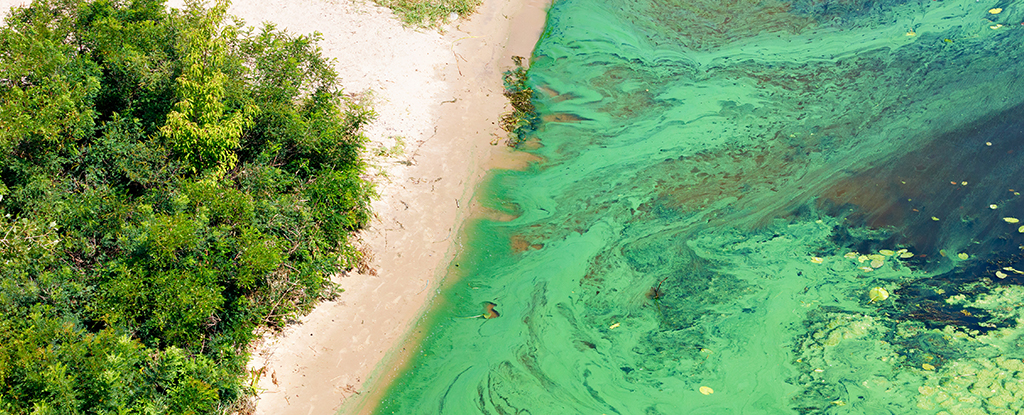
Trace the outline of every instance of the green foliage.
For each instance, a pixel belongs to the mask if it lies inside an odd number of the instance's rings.
[[[448,22],[450,15],[454,13],[460,17],[469,17],[483,1],[479,0],[377,0],[376,2],[382,6],[392,9],[406,24],[421,27],[433,27]]]
[[[376,116],[369,106],[342,93],[331,65],[316,46],[319,36],[294,36],[267,25],[257,31],[225,19],[225,2],[206,9],[192,1],[184,11],[166,11],[161,0],[39,0],[13,13],[0,31],[0,356],[0,413],[150,413],[199,414],[223,412],[252,390],[245,380],[246,349],[259,325],[277,326],[337,291],[329,276],[359,259],[347,236],[367,223],[373,188],[361,178],[367,165],[361,158],[366,141],[359,130]]]
[[[192,6],[184,13],[185,29],[180,32],[176,48],[181,60],[181,74],[175,79],[175,89],[178,100],[167,117],[166,123],[160,130],[171,146],[194,172],[212,170],[217,177],[233,167],[237,161],[236,153],[243,130],[251,126],[251,117],[259,108],[249,102],[241,102],[241,109],[226,115],[225,91],[226,75],[220,70],[225,66],[227,42],[226,38],[233,37],[234,31],[232,26],[217,27],[222,20],[228,4],[222,3],[207,11]]]
[[[501,126],[509,134],[506,144],[511,147],[516,147],[524,141],[526,135],[535,130],[540,121],[532,101],[533,97],[533,92],[528,83],[528,69],[522,65],[523,57],[513,56],[515,68],[505,72],[503,77],[504,89],[503,94],[509,101],[513,108],[510,112],[503,114],[500,120]]]
[[[98,91],[100,70],[94,62],[75,53],[76,45],[66,40],[70,33],[64,25],[48,23],[61,17],[48,16],[46,5],[35,5],[15,12],[10,19],[12,25],[0,29],[0,75],[0,133],[0,145],[4,148],[18,148],[27,153],[32,153],[61,148],[90,134],[94,125],[94,115],[91,103]]]

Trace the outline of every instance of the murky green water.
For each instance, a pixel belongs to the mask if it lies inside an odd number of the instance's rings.
[[[480,193],[484,204],[519,216],[509,222],[475,221],[449,278],[462,278],[442,295],[427,322],[429,332],[409,371],[398,379],[378,412],[402,414],[803,414],[1019,413],[1024,402],[1024,270],[1024,221],[1024,205],[1018,192],[1024,189],[1024,4],[1018,1],[799,1],[557,0],[549,14],[548,27],[534,54],[531,75],[544,123],[536,133],[536,154],[545,160],[526,171],[496,171]],[[498,318],[477,318],[492,302]]]

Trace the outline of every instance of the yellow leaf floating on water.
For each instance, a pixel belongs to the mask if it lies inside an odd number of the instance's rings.
[[[819,264],[823,263],[823,258],[819,257],[812,257],[811,260],[812,263]]]
[[[858,257],[858,253],[854,252],[849,252],[844,255],[845,258],[851,259],[856,258]],[[1022,228],[1024,228],[1023,226]],[[1023,231],[1022,233],[1024,233]]]
[[[937,217],[933,216],[930,218],[934,221],[938,221],[941,220]]]
[[[714,391],[711,387],[705,386],[701,386],[698,391],[704,395],[709,395],[714,393]]]
[[[989,12],[989,13],[994,15],[997,14],[1001,13],[1003,10],[1002,8],[993,8],[987,11]]]
[[[881,287],[873,287],[869,292],[869,298],[871,303],[878,301],[882,301],[886,300],[889,296],[888,291]]]
[[[884,250],[880,250],[879,253],[885,256],[891,256],[895,255],[895,252],[891,250],[883,249]]]
[[[935,368],[933,365],[927,363],[923,363],[922,366],[923,369],[926,370],[932,371],[936,369]]]
[[[620,323],[615,323],[608,328],[610,329],[614,329],[620,326]]]
[[[969,257],[970,256],[966,253],[965,253],[962,252],[957,255],[959,259],[963,260],[967,260]]]
[[[899,257],[903,259],[910,258],[914,256],[914,254],[910,252],[904,252],[899,255]]]
[[[996,271],[995,274],[997,278],[1001,279],[1005,279],[1007,276],[1008,275],[1000,271]]]
[[[1024,233],[1024,225],[1023,225],[1019,227],[1018,230],[1019,233]]]
[[[884,266],[884,261],[875,259],[877,260],[872,260],[870,264],[871,268],[876,268],[874,269],[880,268],[883,264]]]
[[[867,257],[873,261],[884,261],[885,257],[882,255],[876,254],[872,254]]]
[[[990,209],[994,209],[993,210],[998,208],[998,205],[994,204],[990,204],[989,207]]]
[[[1003,220],[1008,223],[1013,224],[1018,223],[1019,221],[1019,219],[1012,217],[1004,217]]]

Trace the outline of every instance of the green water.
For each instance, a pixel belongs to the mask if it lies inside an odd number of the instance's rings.
[[[1024,206],[1017,190],[1024,189],[1024,3],[1008,1],[779,1],[557,0],[549,13],[547,28],[533,55],[530,76],[542,122],[528,145],[543,160],[524,171],[494,171],[477,197],[490,208],[516,215],[514,221],[473,221],[448,276],[450,283],[423,324],[428,333],[408,369],[392,386],[377,412],[403,414],[803,414],[1020,413],[1024,397],[1024,272],[1024,221]],[[478,319],[488,302],[501,316]],[[890,294],[872,302],[870,290]]]

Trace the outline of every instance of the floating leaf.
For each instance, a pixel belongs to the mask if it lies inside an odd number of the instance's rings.
[[[899,257],[903,259],[910,258],[914,256],[914,254],[910,252],[904,252],[899,255]]]
[[[1019,221],[1019,219],[1012,217],[1004,217],[1003,220],[1008,223],[1013,224],[1018,223]]]
[[[616,323],[612,324],[609,328],[610,329],[614,329],[620,326],[620,323]]]
[[[884,265],[884,261],[883,260],[879,260],[875,259],[877,260],[872,260],[870,264],[871,267],[876,269],[882,267],[880,266]]]
[[[1007,276],[1008,275],[1000,271],[996,271],[995,274],[996,277],[1000,279],[1005,279]]]
[[[883,249],[884,250],[880,250],[879,253],[885,256],[891,256],[895,255],[895,252],[891,250]]]
[[[988,13],[993,14],[993,15],[1001,13],[1004,10],[1001,8],[993,8],[989,10],[988,9]]]
[[[882,255],[877,254],[874,254],[866,256],[873,261],[884,261],[885,257]]]
[[[869,298],[871,303],[878,301],[883,301],[885,300],[890,296],[887,290],[881,287],[873,287],[869,292]]]
[[[958,254],[957,257],[962,260],[967,260],[969,257],[970,256],[966,253],[961,252],[961,253]]]
[[[930,218],[934,221],[938,221],[941,220],[937,217],[933,216]]]
[[[819,257],[812,257],[811,260],[812,263],[819,264],[823,263],[823,258]]]
[[[1019,233],[1024,233],[1024,225],[1023,225],[1019,227],[1018,230]]]
[[[698,391],[704,395],[709,395],[714,393],[713,389],[707,386],[701,386]]]
[[[484,305],[485,311],[483,315],[485,319],[490,319],[497,318],[501,315],[496,309],[495,311],[496,304],[487,301]]]
[[[858,253],[854,252],[849,252],[844,255],[845,258],[851,259],[856,258],[858,257]],[[1024,233],[1024,231],[1021,232]]]
[[[925,370],[934,371],[935,369],[936,368],[932,365],[927,363],[923,363],[921,367]]]

